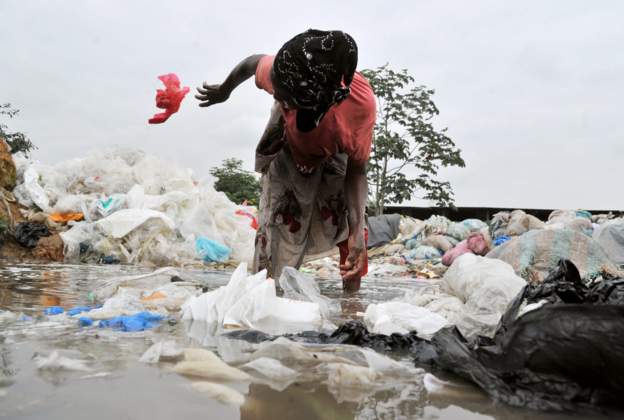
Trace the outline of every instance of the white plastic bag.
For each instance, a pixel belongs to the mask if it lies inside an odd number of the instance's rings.
[[[213,353],[204,349],[191,348],[184,351],[184,361],[177,363],[173,370],[180,374],[205,378],[210,380],[230,382],[233,381],[246,381],[250,378],[248,374],[236,368],[229,366]]]
[[[236,406],[240,406],[244,404],[245,398],[243,394],[232,388],[224,385],[210,382],[201,381],[199,382],[193,382],[192,387],[197,391],[203,393],[216,400],[224,404]]]
[[[405,334],[411,331],[417,331],[419,337],[428,338],[440,329],[448,325],[447,321],[444,317],[424,308],[413,305],[409,303],[396,301],[377,304],[370,304],[367,308],[364,317],[364,321],[371,332],[381,334],[389,335],[393,333]]]
[[[246,276],[247,265],[243,263],[238,266],[227,285],[195,297],[191,297],[182,307],[183,319],[201,320],[211,324],[215,324],[217,328],[232,328],[255,329],[270,334],[282,334],[299,332],[305,330],[320,330],[323,325],[323,317],[318,303],[293,300],[277,297],[274,279],[266,279],[266,270],[251,276]]]
[[[279,279],[279,284],[284,292],[284,297],[294,300],[313,302],[318,304],[324,317],[327,318],[340,311],[339,303],[325,296],[321,295],[319,287],[315,279],[302,273],[291,267],[285,267]]]
[[[35,168],[32,164],[24,173],[24,186],[29,195],[30,200],[42,210],[45,212],[50,212],[50,200],[48,196],[43,189],[39,183],[39,174]]]
[[[458,257],[444,275],[442,281],[442,290],[462,300],[468,311],[474,314],[488,314],[495,313],[500,317],[505,310],[508,304],[526,284],[522,278],[516,275],[512,267],[504,261],[482,257],[469,253]]]
[[[175,229],[175,223],[167,216],[160,212],[148,209],[124,209],[118,211],[103,219],[99,220],[96,224],[103,233],[116,239],[122,238],[143,224],[153,219],[161,221],[165,227],[171,230]]]

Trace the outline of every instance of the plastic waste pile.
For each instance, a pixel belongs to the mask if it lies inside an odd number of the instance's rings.
[[[478,255],[485,255],[491,248],[488,226],[485,222],[475,219],[467,219],[461,222],[453,222],[445,217],[435,215],[424,221],[401,215],[398,225],[398,233],[394,239],[387,243],[380,241],[383,245],[370,249],[368,254],[370,259],[368,277],[402,277],[407,276],[428,279],[440,278],[446,270],[446,265],[450,265],[455,258],[465,253],[472,253]],[[309,262],[303,268],[309,272],[315,273],[322,278],[330,278],[338,274],[338,264],[336,258],[326,258]],[[382,222],[376,222],[371,225],[377,229],[397,220],[389,218]],[[376,234],[377,237],[387,237],[391,229],[382,230],[383,235]]]
[[[593,229],[597,226],[597,222],[604,222],[606,216],[602,215],[594,216],[589,212],[584,210],[555,210],[549,215],[548,219],[545,223],[532,215],[527,214],[521,210],[515,210],[511,212],[500,212],[494,215],[490,223],[490,227],[494,241],[502,237],[512,237],[519,236],[525,233],[533,230],[550,229],[554,230],[565,229],[573,230],[591,236]]]
[[[398,233],[395,238],[386,243],[392,233],[398,218],[389,216],[369,224],[380,232],[376,236],[383,239],[376,241],[383,244],[369,249],[369,277],[410,277],[424,279],[440,279],[458,256],[468,253],[500,259],[510,264],[521,277],[528,281],[540,281],[553,269],[561,258],[570,259],[579,266],[584,276],[592,276],[601,271],[618,272],[616,265],[624,267],[624,218],[616,218],[611,214],[594,215],[584,210],[554,210],[545,222],[520,210],[508,212],[498,212],[487,222],[476,219],[467,219],[460,222],[454,222],[442,216],[435,215],[424,221],[402,216],[398,221]],[[335,255],[307,262],[302,269],[320,278],[328,279],[339,276],[337,259]]]
[[[416,232],[413,236],[405,241],[405,246],[408,251],[404,256],[408,261],[440,258],[446,253],[468,238],[473,233],[481,233],[483,242],[487,243],[487,224],[481,221],[474,219],[468,219],[461,222],[453,222],[442,216],[436,216],[434,215],[425,221],[420,230]]]
[[[252,226],[254,209],[233,204],[223,193],[216,192],[210,184],[197,181],[190,171],[139,151],[119,149],[90,155],[84,158],[70,160],[51,166],[29,160],[17,154],[15,158],[19,182],[13,193],[21,204],[37,211],[29,213],[29,218],[37,218],[39,214],[45,215],[47,224],[61,230],[66,261],[100,262],[105,257],[111,262],[138,263],[150,263],[162,266],[197,262],[252,261],[255,231]]]

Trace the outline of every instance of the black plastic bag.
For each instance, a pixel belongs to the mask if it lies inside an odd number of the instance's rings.
[[[430,346],[427,352],[416,352],[416,364],[450,371],[475,383],[495,399],[513,405],[545,410],[575,410],[580,408],[593,409],[604,407],[624,408],[624,401],[620,396],[624,391],[624,280],[608,278],[588,287],[583,283],[575,266],[569,261],[561,261],[558,267],[542,284],[526,286],[511,303],[501,320],[493,339],[479,337],[469,343],[456,328],[448,328],[437,332],[425,346]],[[535,303],[543,300],[548,303],[517,318],[523,303]]]
[[[30,222],[23,222],[16,225],[14,231],[14,237],[17,242],[21,245],[28,248],[35,248],[40,238],[43,237],[50,236],[49,230],[47,226],[43,224]]]

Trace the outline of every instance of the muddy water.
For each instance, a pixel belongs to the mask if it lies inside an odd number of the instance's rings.
[[[21,318],[0,322],[0,417],[15,419],[170,419],[174,418],[243,419],[332,419],[371,418],[484,419],[569,419],[586,417],[567,415],[551,415],[512,408],[494,403],[478,390],[453,378],[449,378],[456,386],[438,393],[428,393],[421,385],[384,390],[357,402],[343,401],[330,392],[324,383],[294,384],[280,392],[261,384],[233,384],[234,388],[246,395],[244,406],[236,407],[221,404],[191,389],[189,380],[172,372],[170,365],[162,364],[154,366],[140,363],[138,359],[151,344],[163,338],[173,339],[183,346],[200,344],[187,334],[188,326],[181,323],[165,323],[153,330],[137,333],[127,333],[95,329],[81,329],[77,325],[48,322],[41,314],[45,306],[62,306],[68,308],[89,303],[89,294],[107,279],[121,275],[147,273],[148,269],[128,266],[16,265],[0,268],[0,309],[22,314]],[[361,293],[344,297],[338,281],[321,281],[321,288],[324,294],[340,301],[342,309],[341,319],[353,319],[369,304],[395,298],[421,285],[414,280],[376,279],[364,281]],[[69,358],[79,355],[89,362],[89,371],[41,371],[36,368],[33,357],[49,354],[54,349]],[[226,273],[195,271],[185,272],[211,289],[225,284],[230,276]],[[400,361],[407,366],[412,365],[408,357]]]

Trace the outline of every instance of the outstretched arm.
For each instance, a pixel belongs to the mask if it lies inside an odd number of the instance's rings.
[[[345,179],[345,197],[348,214],[349,235],[348,242],[349,253],[345,264],[340,266],[341,275],[345,281],[351,280],[359,277],[367,258],[365,241],[364,237],[365,211],[368,190],[366,172],[366,162],[360,162],[349,158],[347,168]]]
[[[258,64],[263,55],[257,54],[248,57],[240,62],[230,73],[223,83],[214,85],[208,85],[205,81],[202,87],[197,88],[198,94],[194,96],[200,101],[199,107],[207,107],[219,103],[225,102],[229,97],[232,91],[243,82],[254,75]]]

